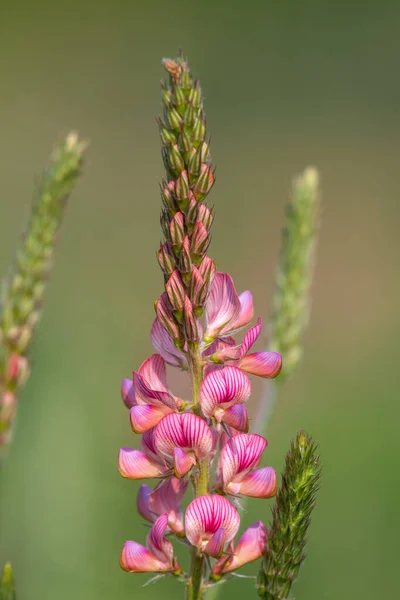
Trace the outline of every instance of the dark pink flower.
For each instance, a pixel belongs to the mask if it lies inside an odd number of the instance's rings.
[[[153,522],[164,513],[168,515],[168,527],[178,535],[183,535],[184,529],[182,514],[181,503],[189,482],[173,477],[164,480],[152,491],[150,487],[146,485],[142,485],[139,490],[137,500],[137,508],[140,515],[148,521]]]
[[[262,454],[267,445],[267,441],[262,436],[255,434],[239,434],[229,440],[222,449],[218,467],[218,473],[216,487],[221,489],[227,494],[248,496],[262,498],[268,498],[272,497],[276,494],[277,486],[277,480],[275,471],[272,467],[267,467],[256,469],[260,462]]]
[[[126,542],[122,550],[120,557],[120,567],[126,571],[136,573],[153,572],[174,572],[179,573],[181,569],[174,556],[172,543],[164,537],[168,522],[168,517],[165,513],[157,519],[148,534],[145,547],[133,541]]]
[[[260,520],[252,525],[244,532],[235,548],[232,543],[228,549],[229,557],[224,556],[219,559],[215,564],[212,571],[212,577],[217,580],[220,575],[231,572],[248,563],[258,559],[264,554],[267,544],[267,531],[264,525]]]
[[[223,422],[238,429],[241,427],[247,428],[247,413],[242,409],[233,408],[235,405],[244,404],[250,396],[251,392],[251,386],[248,377],[239,369],[235,367],[225,367],[225,368],[213,371],[206,376],[201,386],[200,395],[200,402],[203,413],[206,418],[213,418],[219,423]]]
[[[165,416],[159,423],[155,429],[154,436],[154,443],[157,453],[164,458],[174,468],[175,476],[180,478],[190,471],[191,467],[196,464],[196,459],[201,460],[208,456],[212,452],[213,446],[213,436],[205,420],[189,412],[183,413],[175,413]]]
[[[225,497],[217,495],[205,495],[197,498],[190,503],[186,511],[185,518],[185,529],[186,535],[190,543],[195,546],[201,551],[215,557],[221,556],[225,544],[233,539],[237,532],[240,524],[240,518],[236,509]]]

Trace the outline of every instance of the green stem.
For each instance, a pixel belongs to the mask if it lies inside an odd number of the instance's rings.
[[[191,570],[191,575],[187,587],[187,600],[199,600],[203,597],[204,591],[202,588],[205,559],[203,555],[199,553],[198,549],[193,547],[192,551]],[[192,383],[193,413],[201,417],[200,396],[200,389],[203,377],[203,368],[201,355],[199,351],[193,351],[189,357],[189,361]],[[209,464],[208,457],[199,462],[199,471],[198,476],[195,482],[195,493],[196,497],[207,494],[209,489]]]

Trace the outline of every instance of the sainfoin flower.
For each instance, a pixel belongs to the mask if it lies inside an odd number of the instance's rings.
[[[142,518],[153,524],[144,547],[135,541],[127,541],[121,553],[121,568],[131,572],[155,572],[162,575],[172,574],[185,582],[190,600],[200,600],[206,587],[263,554],[266,546],[266,528],[260,521],[246,530],[235,546],[234,541],[240,526],[237,497],[271,498],[278,484],[272,467],[258,467],[268,442],[261,436],[248,433],[249,423],[246,405],[252,395],[249,374],[268,378],[277,377],[281,368],[281,355],[271,352],[250,352],[261,332],[261,318],[251,327],[254,316],[253,296],[248,290],[238,295],[231,275],[216,270],[215,262],[207,255],[213,218],[213,211],[206,203],[206,198],[215,181],[206,134],[206,126],[199,83],[192,78],[186,62],[180,56],[176,61],[166,60],[164,64],[169,74],[169,83],[163,86],[164,117],[159,122],[166,176],[161,185],[162,208],[161,223],[164,238],[156,256],[164,277],[164,289],[155,304],[156,317],[152,325],[150,337],[156,353],[146,359],[132,377],[122,382],[122,399],[129,410],[132,430],[141,435],[140,449],[124,448],[120,450],[118,468],[123,477],[134,480],[155,479],[155,483],[142,483],[137,496],[137,509]],[[167,365],[187,371],[192,382],[192,397],[179,398],[167,386]],[[174,556],[172,542],[174,537],[191,546],[192,565],[190,573],[183,573]],[[194,488],[194,497],[184,513],[182,506],[185,492]],[[217,464],[213,466],[217,449],[221,450]]]
[[[120,565],[125,571],[137,573],[152,572],[173,572],[178,573],[182,570],[174,557],[174,553],[172,543],[164,537],[168,522],[168,518],[166,514],[160,516],[155,522],[147,537],[146,543],[146,547],[134,541],[129,541],[125,543],[120,556]]]

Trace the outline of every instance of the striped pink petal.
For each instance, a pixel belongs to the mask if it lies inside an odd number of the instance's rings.
[[[194,455],[200,460],[208,456],[212,449],[213,445],[213,439],[211,431],[206,422],[201,418],[191,413],[174,413],[166,416],[160,421],[155,430],[154,437],[154,442],[157,452],[171,462],[174,460],[174,449],[180,448],[186,451],[193,451]]]
[[[227,442],[221,451],[220,460],[220,468],[224,489],[232,491],[229,486],[240,481],[253,469],[257,467],[261,459],[262,454],[267,445],[267,441],[262,436],[255,434],[239,434]]]
[[[223,557],[213,566],[213,575],[218,575],[234,571],[242,566],[259,558],[264,554],[267,544],[267,531],[265,526],[260,520],[248,528],[241,537],[232,555],[227,558]]]
[[[217,531],[211,538],[205,547],[204,550],[205,553],[216,558],[220,557],[223,551],[226,540],[225,539],[225,530],[221,526]]]
[[[161,561],[142,545],[133,541],[129,541],[125,543],[120,556],[120,565],[122,569],[128,572],[139,573],[164,571],[168,570],[168,565]]]
[[[276,352],[258,352],[256,353],[248,354],[243,357],[240,362],[239,367],[244,371],[251,374],[257,375],[264,378],[274,378],[278,376],[282,367],[282,358],[280,354]]]
[[[159,354],[154,354],[143,362],[138,371],[139,375],[145,379],[150,385],[152,389],[162,391],[168,391],[166,375],[166,366],[163,357]]]
[[[200,396],[200,401],[203,413],[208,419],[215,414],[216,408],[225,409],[235,404],[241,404],[247,401],[251,393],[251,387],[249,379],[242,371],[235,367],[227,367],[214,371],[208,374],[201,385]]]
[[[187,370],[188,366],[186,358],[183,352],[176,348],[172,340],[164,328],[156,318],[153,323],[151,330],[151,340],[154,347],[167,363],[173,366],[179,367],[182,369]]]
[[[205,342],[211,342],[216,338],[229,330],[229,323],[236,320],[240,313],[242,307],[231,276],[227,273],[217,272],[213,280],[205,309],[207,328],[204,336]]]
[[[254,317],[254,306],[252,293],[250,291],[246,291],[239,295],[240,307],[240,311],[236,319],[232,319],[229,323],[229,330],[231,333],[235,332],[239,330],[250,323]]]
[[[237,404],[232,406],[225,410],[222,416],[222,420],[227,426],[232,427],[237,430],[241,432],[247,433],[249,428],[248,415],[247,410],[244,405]]]
[[[159,383],[156,378],[154,381],[146,379],[138,373],[134,372],[133,377],[133,384],[136,395],[136,402],[139,404],[150,404],[156,406],[167,406],[173,410],[175,410],[179,404],[178,400],[163,386],[159,390],[157,386]],[[159,356],[158,354],[153,356]]]
[[[168,524],[168,514],[164,514],[157,518],[149,532],[146,542],[147,547],[154,556],[159,560],[172,566],[174,550],[171,542],[164,537]]]
[[[174,465],[174,473],[177,478],[181,478],[189,472],[192,467],[196,464],[196,459],[192,456],[187,454],[182,448],[176,447],[174,450],[174,457],[173,461]]]
[[[139,434],[144,432],[157,425],[160,421],[170,409],[166,407],[163,408],[154,406],[147,404],[140,404],[142,405],[133,406],[130,410],[130,418],[131,426],[134,432]]]
[[[154,443],[154,438],[155,428],[153,428],[145,432],[144,432],[141,438],[141,449],[146,455],[150,459],[154,462],[164,466],[165,462],[158,454]]]
[[[232,484],[228,484],[227,491],[231,488],[238,490],[234,492],[248,497],[265,498],[263,499],[274,497],[277,491],[277,479],[275,470],[271,467],[265,467],[256,470],[248,474],[238,483],[233,482]]]
[[[240,524],[240,517],[235,507],[231,504],[227,498],[219,495],[205,495],[197,498],[190,503],[186,511],[185,518],[185,529],[186,535],[190,543],[205,552],[210,541],[217,532],[222,529],[224,533],[218,533],[217,537],[211,545],[211,550],[214,551],[216,547],[216,542],[218,539],[218,545],[222,544],[222,546],[233,539],[237,532]]]
[[[253,345],[258,338],[261,332],[262,328],[262,319],[258,318],[256,325],[255,325],[249,329],[243,339],[240,349],[240,358],[244,358],[243,357]]]
[[[165,471],[160,464],[158,464],[152,460],[144,453],[136,449],[122,448],[119,453],[118,468],[120,473],[123,477],[136,480],[136,479],[151,478],[158,477]]]

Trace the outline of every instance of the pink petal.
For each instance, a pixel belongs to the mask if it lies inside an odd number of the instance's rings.
[[[170,541],[165,538],[164,535],[168,526],[168,514],[164,514],[156,519],[147,537],[146,544],[151,553],[161,561],[172,565],[173,557],[173,547]]]
[[[239,434],[227,442],[221,451],[220,460],[220,466],[224,487],[226,490],[228,485],[235,481],[238,474],[242,474],[242,478],[252,469],[258,466],[263,452],[268,443],[262,436],[255,434]],[[232,486],[228,489],[233,492]]]
[[[146,381],[142,376],[134,372],[133,375],[133,383],[136,394],[136,399],[138,404],[149,404],[160,407],[168,407],[173,410],[176,410],[177,406],[176,399],[167,391],[162,390],[160,391],[151,385],[151,382]]]
[[[121,386],[121,395],[124,402],[128,409],[133,406],[137,404],[135,389],[133,385],[132,380],[124,379]]]
[[[172,340],[164,328],[156,318],[153,323],[151,330],[151,340],[154,347],[157,351],[164,359],[170,365],[179,367],[185,370],[188,370],[187,360],[183,353],[175,347]]]
[[[205,547],[204,552],[216,558],[220,557],[223,551],[225,543],[225,531],[221,526],[217,531],[211,538]]]
[[[137,498],[137,510],[140,515],[146,520],[150,522],[155,522],[156,516],[152,510],[150,509],[149,500],[152,491],[150,487],[144,484],[140,486]]]
[[[158,453],[171,461],[174,459],[174,452],[175,448],[185,448],[192,449],[198,459],[202,459],[209,455],[213,447],[213,439],[211,431],[205,420],[191,413],[175,413],[167,415],[160,421],[155,430],[154,437],[154,443]]]
[[[237,404],[232,406],[225,410],[222,416],[222,421],[227,425],[239,431],[247,433],[249,428],[248,415],[247,410],[244,405]]]
[[[120,473],[123,477],[136,480],[136,479],[151,478],[160,476],[163,471],[160,465],[156,464],[151,460],[142,452],[136,449],[122,448],[119,454],[118,468]]]
[[[166,366],[163,357],[159,354],[154,354],[143,362],[138,371],[139,375],[147,381],[152,389],[162,391],[168,391],[166,375]]]
[[[205,309],[207,328],[204,338],[206,342],[211,342],[225,330],[229,329],[228,324],[238,318],[241,310],[241,304],[235,289],[233,281],[230,275],[226,273],[217,272],[212,283],[210,292]]]
[[[279,375],[282,367],[282,358],[280,354],[276,352],[256,352],[258,353],[248,354],[242,358],[239,365],[242,370],[255,375],[266,378],[274,378]]]
[[[265,467],[254,471],[245,476],[239,485],[238,493],[245,496],[260,498],[270,498],[275,496],[277,489],[277,479],[275,470],[271,467]],[[229,491],[229,484],[227,487],[227,491]]]
[[[148,458],[154,462],[164,466],[165,462],[158,454],[154,442],[154,437],[155,427],[142,434],[141,441],[141,450],[145,453]]]
[[[214,414],[215,408],[219,405],[223,405],[223,409],[235,404],[241,404],[247,401],[251,393],[251,387],[249,379],[242,371],[235,367],[228,367],[208,373],[201,386],[200,395],[200,402],[204,414],[208,419]]]
[[[170,478],[163,480],[149,496],[149,507],[153,514],[160,515],[164,513],[168,513],[168,526],[176,533],[181,534],[184,530],[182,516],[181,503],[189,482],[171,476]]]
[[[176,478],[181,478],[188,473],[193,466],[196,462],[195,458],[186,454],[181,448],[174,448],[174,470]]]
[[[122,569],[128,572],[140,573],[161,571],[165,570],[166,566],[163,562],[159,560],[148,550],[143,546],[133,541],[129,541],[125,543],[120,556],[120,565]]]
[[[239,295],[240,307],[240,312],[235,320],[230,321],[229,328],[230,332],[237,331],[251,322],[254,317],[254,310],[253,297],[251,291],[246,291]]]
[[[258,521],[252,525],[244,532],[237,545],[233,555],[227,559],[223,557],[214,565],[213,574],[220,574],[234,571],[242,566],[259,558],[264,554],[267,544],[267,530],[262,522]]]
[[[132,428],[135,433],[142,433],[157,425],[161,419],[165,416],[166,412],[170,410],[166,406],[165,409],[146,404],[142,404],[137,406],[133,406],[130,410],[130,419]]]
[[[195,546],[204,549],[211,538],[221,527],[224,531],[223,539],[225,543],[233,539],[236,534],[240,524],[240,518],[236,509],[225,497],[218,495],[205,495],[194,499],[189,505],[186,511],[185,518],[185,529],[186,535],[190,543]]]
[[[246,355],[248,351],[258,338],[261,332],[262,328],[262,320],[263,319],[259,318],[255,326],[251,327],[245,335],[241,345],[240,351],[240,355],[241,359],[245,354]]]

